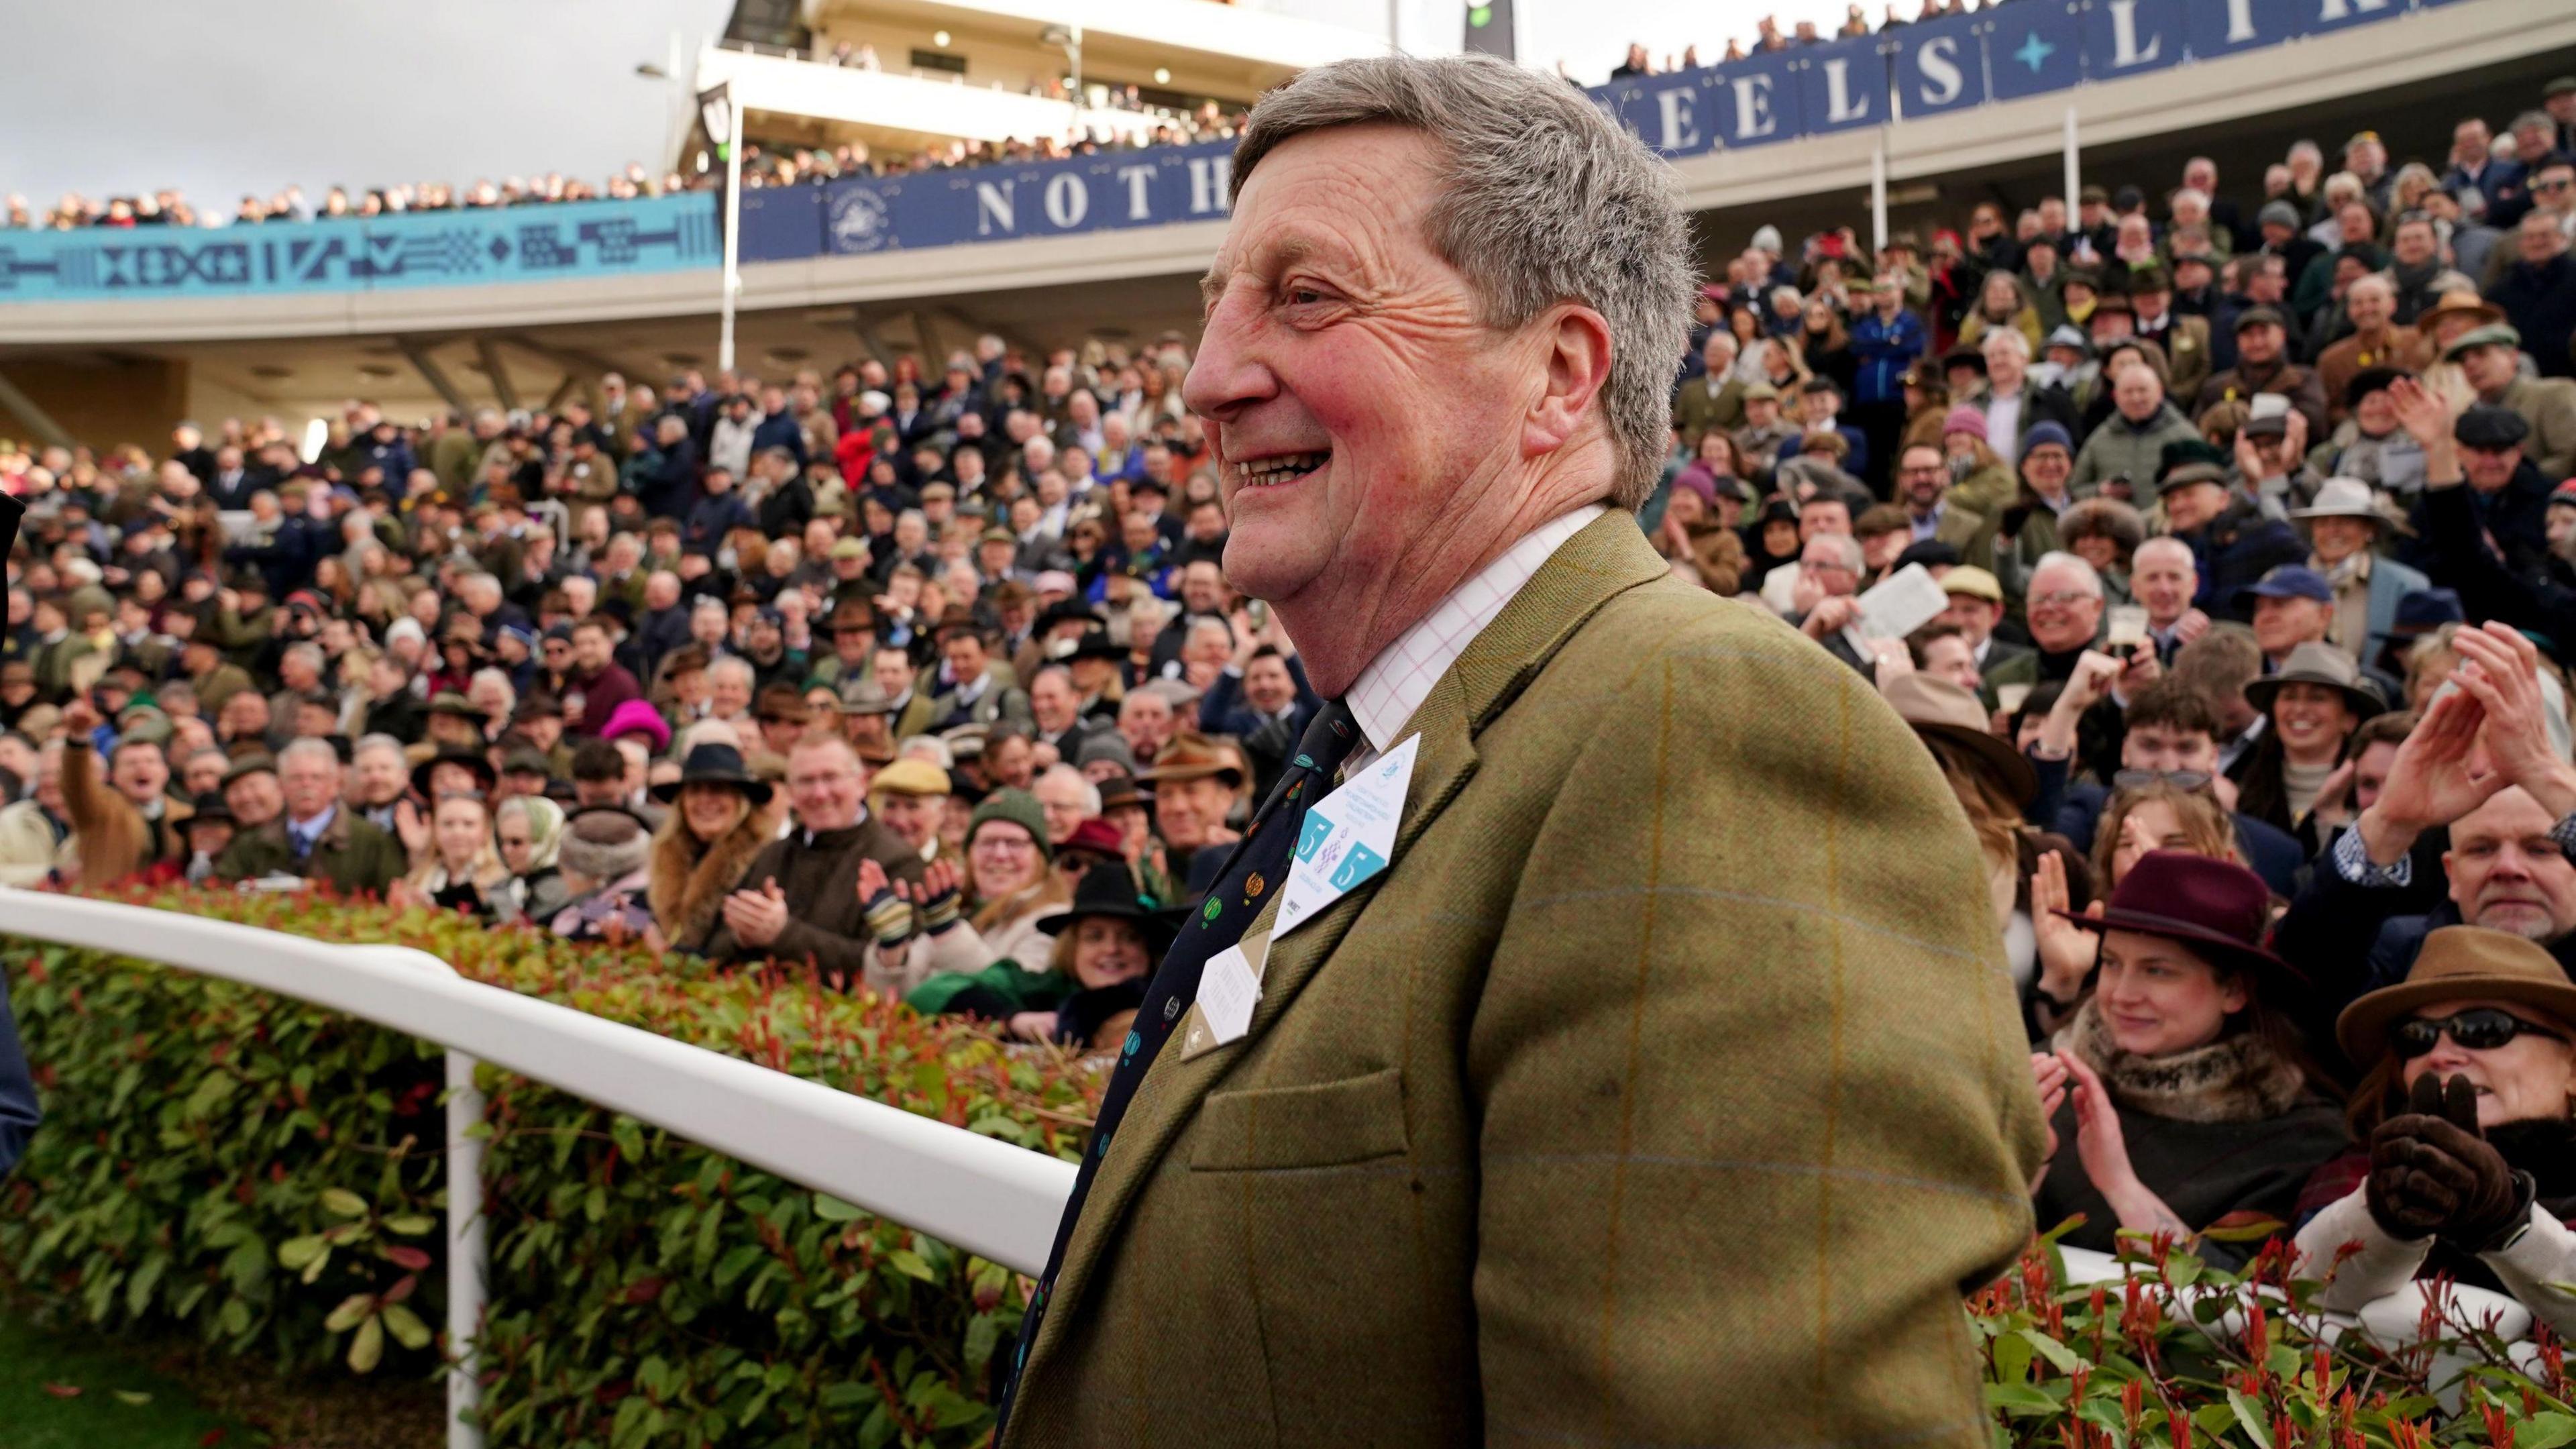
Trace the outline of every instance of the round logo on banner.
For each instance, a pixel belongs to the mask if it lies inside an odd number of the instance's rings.
[[[834,251],[846,253],[864,253],[879,249],[891,240],[888,210],[882,198],[872,189],[855,186],[833,199],[830,220],[830,231]]]

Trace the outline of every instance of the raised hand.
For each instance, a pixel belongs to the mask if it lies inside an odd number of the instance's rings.
[[[2361,821],[2374,859],[2388,864],[2424,830],[2447,824],[2479,806],[2511,782],[2501,771],[2472,769],[2486,717],[2484,705],[2475,693],[2465,690],[2439,695],[2400,747],[2379,795]]]
[[[2030,912],[2038,947],[2041,993],[2055,1001],[2072,1001],[2080,993],[2096,962],[2098,937],[2058,913],[2072,909],[2064,857],[2057,851],[2047,851],[2038,857],[2030,883]]]

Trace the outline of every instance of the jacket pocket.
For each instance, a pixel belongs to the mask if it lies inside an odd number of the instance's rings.
[[[1364,1075],[1320,1083],[1210,1093],[1200,1104],[1190,1164],[1193,1171],[1252,1171],[1331,1167],[1404,1154],[1407,1144],[1400,1068],[1389,1067]]]

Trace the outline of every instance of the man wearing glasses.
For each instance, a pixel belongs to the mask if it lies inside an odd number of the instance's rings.
[[[2576,966],[2576,866],[2567,855],[2576,842],[2576,769],[2555,754],[2545,732],[2535,646],[2503,623],[2490,623],[2453,636],[2462,664],[2398,751],[2379,796],[2330,844],[2277,930],[2274,946],[2318,988],[2297,1004],[2313,1043],[2334,1040],[2317,1032],[2360,994],[2404,981],[2427,934],[2445,925],[2468,924],[2518,934],[2547,948],[2563,967]]]

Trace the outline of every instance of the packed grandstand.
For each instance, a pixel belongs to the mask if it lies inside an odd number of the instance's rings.
[[[2464,91],[2441,144],[2396,147],[2371,126],[2155,171],[2100,165],[2074,195],[1957,196],[1873,244],[1866,211],[1797,231],[1734,214],[1750,244],[1711,259],[1672,378],[1668,456],[1636,525],[1672,574],[1806,638],[1884,694],[1924,741],[1983,848],[1994,924],[2054,1125],[2036,1212],[2072,1248],[2267,1223],[2280,1245],[2210,1236],[2197,1249],[2213,1265],[2331,1260],[2343,1233],[2365,1240],[2381,1290],[2423,1273],[2503,1291],[2564,1329],[2567,1238],[2576,1026],[2576,728],[2576,76]],[[165,437],[0,441],[0,489],[26,505],[0,641],[0,883],[71,890],[327,886],[573,949],[649,947],[722,973],[811,966],[829,991],[894,998],[1017,1052],[1117,1053],[1173,920],[1195,911],[1324,706],[1279,618],[1228,579],[1229,481],[1190,396],[1195,335],[1004,337],[647,376],[601,369],[548,400],[405,415],[360,399],[320,423],[249,413],[182,420]],[[596,187],[561,177],[243,199],[243,224],[657,195],[722,178],[632,167]],[[872,154],[864,144],[759,151],[744,170],[759,188],[1087,154],[1124,143],[1089,140]],[[54,229],[211,223],[171,194],[11,206],[9,226]],[[2099,943],[2102,914],[2202,913],[2178,965],[2122,961]],[[1728,60],[1876,33],[1857,5],[1840,36],[1764,26]],[[1166,118],[1157,142],[1232,140],[1243,117],[1214,105]],[[2475,1102],[2414,1089],[2429,1067],[2476,1081]],[[1697,69],[1635,47],[1614,80]],[[2447,996],[2425,980],[2453,968],[2484,984]],[[2440,1155],[2432,1189],[2388,1169]],[[1915,25],[1978,12],[1926,0]],[[1725,740],[1682,767],[1726,771]]]

